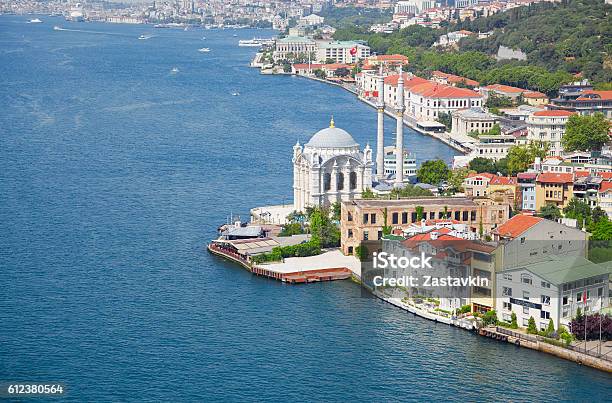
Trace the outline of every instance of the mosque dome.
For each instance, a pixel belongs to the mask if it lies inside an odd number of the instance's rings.
[[[330,126],[317,132],[309,141],[305,146],[316,148],[350,148],[357,147],[358,144],[348,132],[342,129],[335,127],[332,119]]]

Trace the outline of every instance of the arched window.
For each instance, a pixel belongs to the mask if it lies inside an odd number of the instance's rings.
[[[329,191],[331,188],[331,174],[329,173],[325,173],[323,179],[323,187],[324,191]]]
[[[344,188],[344,177],[343,173],[338,173],[336,178],[337,180],[337,190],[343,190]]]
[[[356,172],[351,172],[350,175],[350,190],[353,190],[357,188],[357,176]]]

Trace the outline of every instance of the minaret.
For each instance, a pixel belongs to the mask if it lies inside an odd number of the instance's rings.
[[[397,90],[397,103],[396,112],[397,116],[396,135],[396,147],[395,151],[396,157],[396,162],[395,187],[401,187],[403,183],[403,124],[404,102],[404,83],[402,67],[400,64],[399,71],[399,76]]]
[[[378,97],[376,106],[378,118],[377,127],[377,141],[376,145],[377,149],[376,160],[376,177],[378,181],[382,180],[385,176],[384,169],[384,97],[384,85],[383,66],[381,62],[380,66],[379,75],[377,78],[377,83]]]

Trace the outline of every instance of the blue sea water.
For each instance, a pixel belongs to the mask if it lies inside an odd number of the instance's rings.
[[[272,34],[260,31],[199,31],[159,30],[149,27],[67,22],[43,16],[44,24],[26,24],[25,16],[0,16],[0,265],[2,272],[0,300],[0,381],[63,382],[67,387],[66,399],[77,401],[215,401],[276,400],[291,401],[406,400],[603,401],[611,398],[612,378],[607,374],[539,353],[485,339],[467,332],[417,318],[374,299],[362,297],[359,287],[349,281],[291,286],[253,276],[239,267],[205,253],[204,246],[230,213],[246,216],[250,207],[291,201],[291,146],[327,126],[331,115],[362,144],[375,142],[375,112],[339,88],[294,77],[264,76],[246,66],[255,51],[237,47],[237,40]],[[454,151],[427,137],[408,131],[405,142],[421,161],[437,157],[451,160]],[[386,120],[388,141],[392,142],[393,121]],[[142,33],[156,35],[145,42],[136,38]],[[196,52],[203,46],[213,49],[209,54]],[[71,31],[53,31],[54,23]]]

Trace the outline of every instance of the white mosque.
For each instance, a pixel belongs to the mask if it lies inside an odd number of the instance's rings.
[[[360,195],[367,187],[371,187],[372,179],[372,151],[368,144],[361,152],[359,145],[348,132],[335,126],[332,118],[330,126],[317,132],[303,147],[298,142],[293,148],[294,186],[294,209],[301,212],[308,206],[329,206],[335,202],[352,200],[356,195]]]
[[[366,188],[375,189],[379,185],[400,187],[404,185],[404,156],[395,159],[395,176],[390,179],[385,176],[384,159],[384,79],[382,67],[377,79],[378,97],[376,105],[378,114],[377,137],[376,176],[373,176],[372,150],[368,144],[362,151],[359,145],[347,131],[336,127],[332,118],[329,127],[319,131],[302,147],[299,142],[293,148],[293,158],[294,178],[293,182],[294,196],[294,210],[303,212],[307,206],[329,206],[335,202],[352,200],[359,197]],[[403,149],[404,80],[400,66],[396,105],[396,138],[395,153]]]

